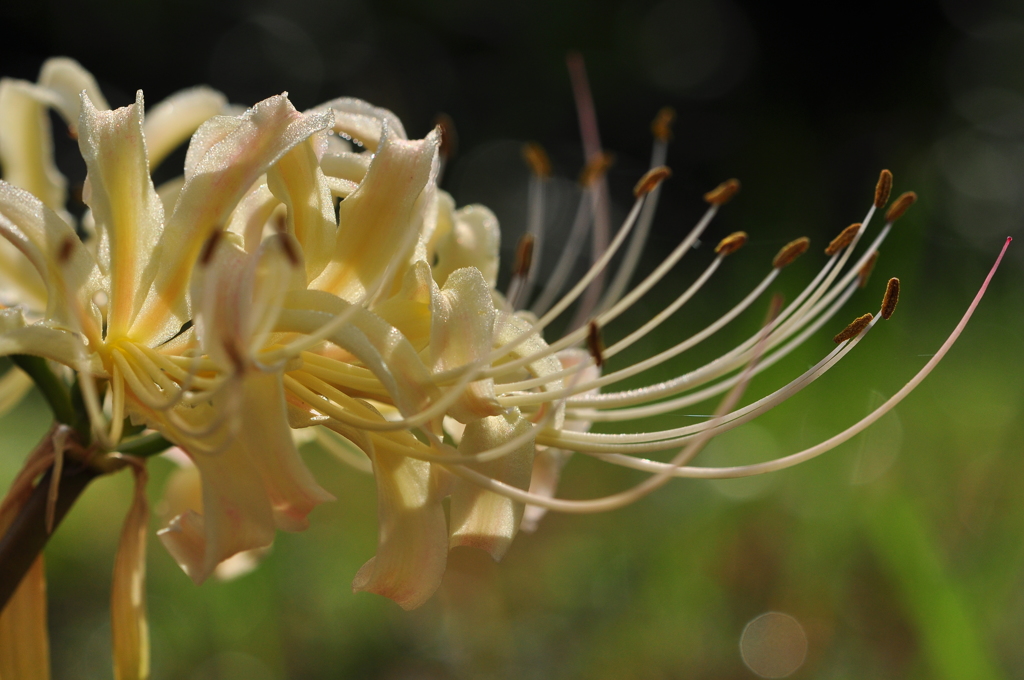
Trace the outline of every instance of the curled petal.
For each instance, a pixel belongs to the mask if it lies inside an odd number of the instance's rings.
[[[451,503],[451,546],[473,546],[487,551],[497,561],[503,557],[519,529],[523,516],[524,504],[480,487],[459,477],[454,484]],[[529,431],[532,426],[515,408],[508,413],[481,419],[467,424],[457,451],[463,454],[471,455],[497,447]],[[529,487],[534,455],[534,441],[528,439],[506,456],[492,462],[471,464],[467,466],[486,476],[525,490]]]
[[[74,230],[58,215],[30,193],[0,180],[0,234],[23,254],[46,284],[48,296],[46,316],[54,324],[62,327],[77,328],[79,323],[74,320],[66,293],[78,296],[80,305],[86,306],[91,297],[102,286],[102,277],[93,257],[82,244]]]
[[[52,94],[54,107],[58,110],[71,129],[75,130],[79,122],[81,107],[81,95],[83,91],[98,110],[106,110],[110,108],[94,77],[75,60],[65,57],[57,57],[46,60],[41,69],[38,84]]]
[[[332,196],[324,174],[318,164],[314,146],[314,140],[310,139],[290,150],[267,172],[268,187],[278,199],[286,205],[288,210],[287,228],[298,241],[304,254],[307,281],[312,280],[322,272],[329,260],[337,229]]]
[[[454,271],[447,279],[443,288],[434,296],[430,346],[434,361],[433,371],[439,372],[465,366],[485,357],[492,349],[495,315],[490,289],[479,270],[469,267]],[[493,379],[472,382],[467,386],[463,395],[449,411],[449,415],[464,423],[499,414],[502,410],[495,399]]]
[[[406,134],[401,122],[396,115],[386,109],[374,106],[362,100],[348,97],[340,97],[325,103],[315,108],[316,112],[332,111],[334,116],[334,131],[356,140],[372,153],[378,152],[378,144],[385,126],[390,129],[392,135],[398,139],[407,139]]]
[[[109,261],[102,264],[110,274],[110,298],[107,316],[107,336],[118,337],[126,333],[146,294],[146,285],[153,275],[151,262],[163,228],[164,218],[163,205],[150,179],[146,140],[143,131],[144,106],[142,92],[138,90],[134,104],[111,111],[100,111],[84,96],[80,120],[79,145],[88,169],[86,200],[92,210],[96,225],[108,245]],[[161,325],[137,339],[148,343],[168,330]]]
[[[156,167],[171,152],[187,139],[207,120],[216,115],[223,113],[227,105],[227,101],[223,94],[208,87],[201,86],[180,91],[172,95],[158,104],[151,110],[144,124],[144,131],[151,167]]]
[[[439,199],[438,225],[431,244],[437,262],[433,267],[433,275],[438,284],[443,286],[451,272],[464,267],[474,267],[479,270],[490,287],[496,286],[499,263],[500,233],[497,219],[491,210],[481,205],[470,205],[452,212],[451,199],[447,194],[441,193]]]
[[[4,78],[0,82],[0,164],[3,170],[3,179],[35,195],[49,208],[56,211],[63,210],[66,197],[66,180],[56,167],[53,158],[53,144],[47,112],[47,92],[39,86],[23,81]]]
[[[193,137],[186,165],[186,181],[161,237],[159,248],[159,269],[142,313],[136,318],[136,324],[154,325],[160,319],[173,318],[165,322],[170,328],[175,322],[174,331],[190,317],[186,297],[190,274],[205,241],[212,232],[227,223],[230,213],[257,179],[289,150],[315,133],[330,126],[333,120],[330,113],[305,115],[296,111],[286,97],[279,95],[259,103],[237,119],[218,116],[207,121]],[[192,152],[193,145],[203,150],[201,154]]]
[[[319,277],[312,282],[311,287],[331,292],[352,303],[366,303],[369,295],[378,290],[389,293],[392,281],[401,274],[417,245],[427,208],[433,204],[437,166],[438,134],[432,133],[422,140],[406,141],[396,138],[386,127],[381,137],[381,143],[362,182],[357,190],[340,203],[338,220],[339,225],[332,259]]]
[[[448,545],[447,530],[441,496],[431,475],[431,464],[410,458],[399,452],[378,450],[371,454],[378,495],[379,536],[377,554],[362,566],[353,580],[353,591],[367,591],[388,597],[407,610],[417,608],[433,595],[439,585],[446,566]]]

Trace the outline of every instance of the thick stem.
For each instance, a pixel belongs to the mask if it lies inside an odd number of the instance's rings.
[[[0,540],[0,613],[2,611],[36,558],[44,548],[51,535],[46,526],[46,506],[52,472],[52,467],[36,485],[31,495]],[[59,484],[59,494],[55,503],[54,530],[58,526],[71,507],[89,483],[101,473],[89,467],[72,464],[64,467]]]

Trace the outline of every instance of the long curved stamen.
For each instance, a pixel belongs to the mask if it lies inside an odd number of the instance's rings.
[[[513,500],[561,512],[579,514],[601,512],[617,509],[633,503],[656,490],[674,478],[670,470],[657,473],[630,489],[597,499],[574,501],[553,498],[531,493],[491,478],[473,470],[460,466],[451,466],[447,468],[454,474],[483,488],[494,492]],[[676,468],[682,467],[698,453],[713,436],[705,432],[681,450],[670,464]],[[716,411],[715,419],[730,411],[740,399],[749,379],[749,370],[743,375],[748,376],[733,388]],[[747,368],[752,368],[756,361],[756,357]]]
[[[609,285],[602,300],[596,308],[599,313],[619,301],[627,289],[644,250],[660,197],[661,189],[660,185],[653,190],[650,199],[641,212],[636,229],[613,280]],[[664,107],[658,113],[651,125],[654,141],[651,157],[650,169],[667,164],[668,145],[672,135],[671,126],[675,118],[675,111],[670,107]]]
[[[739,381],[740,376],[736,375],[701,391],[689,393],[675,399],[637,407],[612,410],[604,410],[568,407],[566,412],[569,417],[593,421],[617,421],[638,419],[675,411],[701,402],[725,392]],[[754,369],[755,376],[776,363],[801,345],[814,334],[840,310],[857,289],[857,286],[849,286],[843,296],[835,302],[830,310],[818,318],[798,336],[779,349],[765,355]],[[692,379],[690,383],[677,386],[677,391],[683,391],[700,385],[732,370],[732,365],[719,365],[716,360],[698,370],[679,377]],[[634,403],[641,403],[665,395],[660,394],[654,397],[645,396],[650,393],[641,388],[642,398],[636,399]]]
[[[900,390],[872,412],[842,432],[808,449],[771,461],[751,465],[720,468],[696,467],[679,467],[669,472],[663,463],[627,457],[603,457],[614,463],[652,472],[668,472],[677,477],[712,479],[733,478],[752,476],[788,468],[816,457],[836,447],[854,437],[886,414],[915,389],[939,363],[960,336],[981,300],[1012,239],[1008,237],[994,264],[975,297],[960,321],[937,352]]]

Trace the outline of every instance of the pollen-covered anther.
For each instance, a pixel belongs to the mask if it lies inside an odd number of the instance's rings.
[[[533,253],[535,242],[535,238],[533,234],[526,233],[520,239],[517,248],[515,261],[513,271],[513,276],[525,276],[529,271],[532,265]]]
[[[659,110],[651,125],[651,131],[654,137],[660,141],[667,142],[672,139],[672,125],[676,118],[676,111],[671,106],[665,106]]]
[[[647,194],[654,190],[663,181],[672,176],[672,171],[666,166],[659,166],[648,171],[637,183],[634,188],[634,196],[638,198]]]
[[[721,206],[728,202],[740,189],[740,182],[736,179],[731,179],[722,183],[717,187],[704,195],[704,200],[708,203],[715,206]]]
[[[862,289],[866,286],[868,281],[877,261],[879,255],[879,251],[874,251],[858,272],[858,287]]]
[[[894,277],[889,279],[883,299],[881,307],[880,314],[883,319],[887,320],[891,317],[895,310],[898,302],[900,287],[900,280]]]
[[[615,159],[614,155],[606,152],[602,152],[589,161],[581,172],[579,182],[581,186],[587,187],[592,185],[603,177],[614,163]]]
[[[852,322],[841,332],[834,337],[834,342],[838,344],[857,336],[870,324],[874,317],[870,312],[857,318]]]
[[[75,239],[69,236],[61,241],[57,254],[57,260],[58,264],[63,265],[69,261],[75,249]]]
[[[202,248],[199,259],[199,264],[204,267],[208,265],[212,259],[218,245],[223,235],[220,229],[215,229],[206,240]]]
[[[442,112],[437,114],[434,121],[436,127],[440,134],[439,154],[445,159],[453,157],[457,151],[458,139],[453,119],[447,114]]]
[[[727,256],[734,253],[745,245],[748,239],[748,235],[745,232],[739,231],[731,234],[722,239],[716,247],[714,251],[716,255]]]
[[[531,142],[524,145],[522,151],[523,158],[530,167],[532,172],[538,177],[543,178],[548,178],[551,174],[551,165],[550,160],[546,152],[542,146],[535,142]]]
[[[594,360],[597,367],[602,367],[604,364],[604,345],[599,325],[596,321],[591,320],[588,325],[588,336],[587,340],[588,346],[588,350]]]
[[[801,237],[783,246],[774,258],[772,263],[774,268],[781,269],[787,266],[793,262],[808,250],[810,242],[809,237]]]
[[[893,181],[892,173],[888,169],[883,169],[880,174],[875,190],[874,205],[877,209],[882,209],[888,201],[891,192]]]
[[[917,200],[917,196],[915,192],[910,191],[902,194],[895,200],[885,215],[888,222],[893,222],[899,219],[909,208]]]
[[[861,227],[861,223],[854,223],[845,228],[840,234],[833,239],[825,250],[825,254],[829,256],[834,255],[851,244]]]

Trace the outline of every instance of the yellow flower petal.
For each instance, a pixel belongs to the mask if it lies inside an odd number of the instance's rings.
[[[434,296],[430,349],[434,360],[433,372],[441,372],[470,364],[486,356],[492,349],[495,315],[489,287],[477,268],[468,267],[453,272],[447,279],[443,289]],[[482,418],[499,414],[502,410],[495,399],[493,379],[471,382],[458,401],[449,410],[448,414],[461,422],[469,423]]]
[[[454,484],[451,502],[451,529],[450,546],[473,546],[487,551],[497,561],[503,557],[519,529],[524,511],[523,504],[458,478]],[[520,415],[517,408],[508,413],[471,422],[465,428],[458,449],[461,454],[471,455],[502,445],[530,430],[532,424]],[[472,469],[500,481],[525,490],[529,487],[533,463],[534,439],[528,439],[513,452],[495,461],[467,465]]]
[[[107,317],[107,337],[119,338],[127,333],[154,273],[151,259],[158,256],[155,249],[163,228],[164,216],[163,207],[150,178],[145,137],[143,133],[144,104],[141,89],[133,105],[110,111],[99,111],[84,96],[79,128],[79,145],[88,170],[86,200],[92,209],[97,228],[109,246],[109,262],[103,263],[110,274],[110,287]],[[167,333],[165,328],[159,327],[140,335],[137,340],[148,343]]]
[[[432,240],[432,253],[437,256],[433,269],[434,279],[443,286],[449,275],[456,270],[465,267],[476,267],[492,289],[496,285],[499,263],[499,253],[501,238],[497,219],[489,209],[481,205],[469,205],[457,211],[452,211],[451,198],[442,193],[439,202],[440,211],[438,222],[438,227]]]
[[[148,151],[151,169],[160,164],[165,157],[187,139],[207,120],[216,115],[223,113],[227,105],[227,101],[223,94],[208,87],[201,86],[180,91],[172,95],[158,104],[149,112],[143,128]]]
[[[322,272],[330,259],[330,255],[337,233],[333,200],[323,172],[319,167],[312,140],[307,140],[286,153],[267,173],[269,190],[288,207],[287,225],[289,233],[293,234],[301,246],[304,254],[307,281],[311,281]]]
[[[390,598],[407,610],[417,608],[433,595],[439,585],[446,566],[448,545],[446,521],[440,495],[431,477],[430,464],[407,457],[400,453],[377,450],[371,454],[378,496],[379,536],[377,554],[362,566],[353,580],[352,591],[368,591]]]
[[[209,120],[197,131],[190,146],[191,167],[186,166],[186,181],[160,240],[159,267],[153,288],[135,324],[152,327],[163,322],[165,326],[181,325],[190,318],[186,296],[189,276],[204,242],[212,231],[226,224],[231,211],[259,177],[289,150],[316,132],[332,125],[331,113],[305,115],[296,111],[286,97],[279,95],[259,103],[236,120],[219,116]],[[192,145],[201,143],[209,130],[217,131],[198,159],[192,153]],[[236,122],[224,126],[224,120]]]
[[[359,188],[342,202],[339,209],[339,226],[332,260],[320,276],[311,283],[312,288],[328,291],[350,302],[365,303],[369,295],[378,290],[390,294],[392,282],[401,275],[416,247],[427,207],[432,207],[437,167],[438,136],[433,132],[423,140],[404,141],[385,130],[379,147]]]
[[[47,92],[29,82],[4,78],[0,82],[0,164],[3,170],[3,179],[34,194],[48,207],[56,211],[63,210],[66,197],[66,180],[54,164],[52,138],[45,100]]]
[[[77,329],[78,323],[71,311],[65,292],[78,296],[79,304],[86,306],[94,293],[102,287],[102,278],[95,261],[68,224],[33,195],[8,183],[0,181],[0,234],[18,249],[31,263],[47,286],[48,294],[46,317],[53,325]]]

